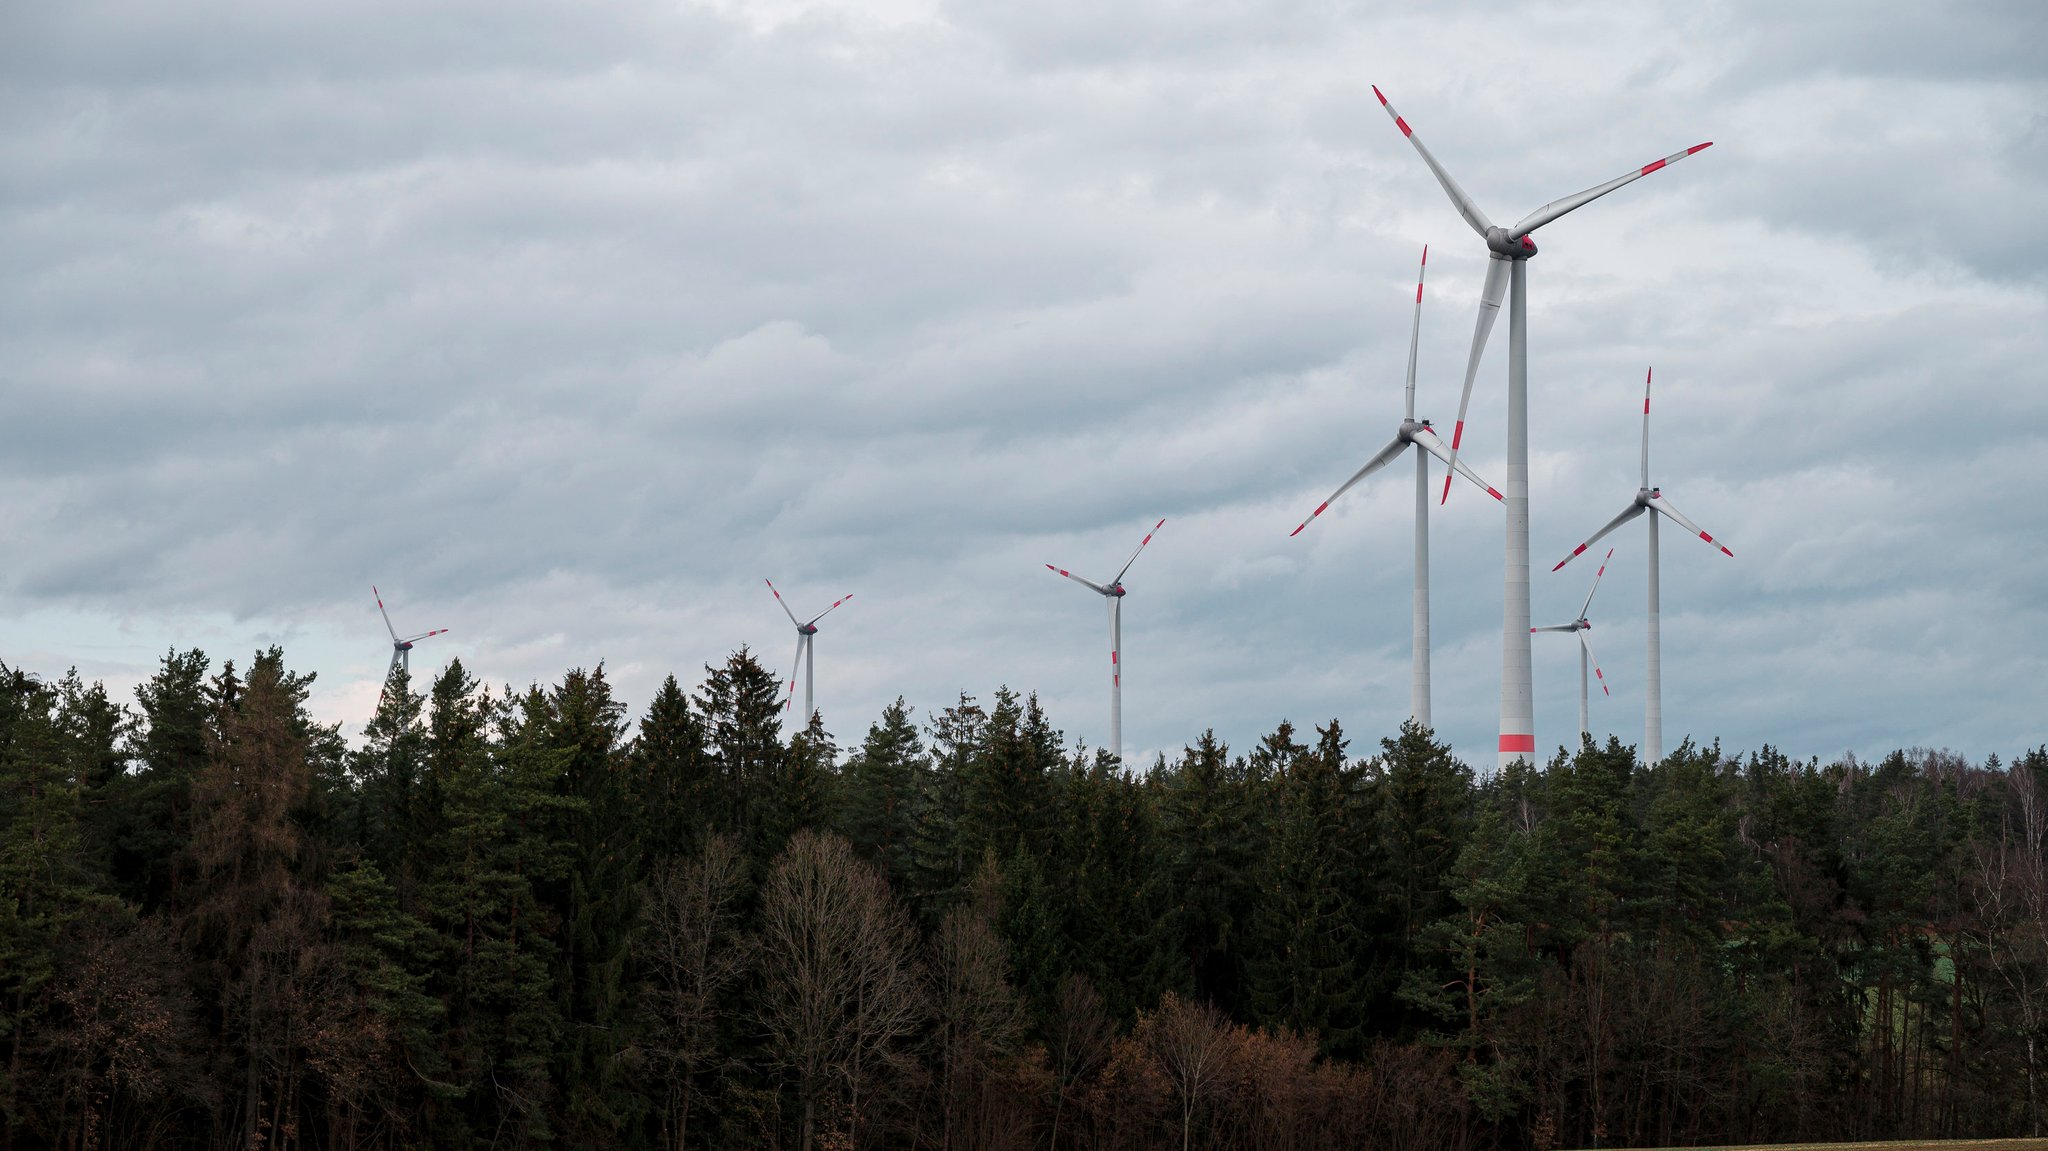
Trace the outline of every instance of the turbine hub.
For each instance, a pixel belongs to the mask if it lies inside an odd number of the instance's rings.
[[[1517,239],[1510,238],[1508,230],[1498,225],[1487,229],[1486,242],[1489,250],[1499,256],[1512,260],[1525,260],[1536,254],[1538,249],[1532,238],[1526,235]]]
[[[808,636],[816,634],[818,630],[813,624],[803,624],[798,627],[799,634]]]
[[[405,642],[396,645],[399,650],[404,651],[408,651],[413,648],[413,644],[409,642]]]
[[[1404,441],[1412,441],[1417,431],[1431,427],[1429,421],[1404,418],[1399,430],[1399,437]]]
[[[1120,582],[1111,585],[1108,590],[1109,595],[1120,598],[1126,594],[1126,590]]]

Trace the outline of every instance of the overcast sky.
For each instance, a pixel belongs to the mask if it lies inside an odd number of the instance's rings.
[[[316,714],[359,731],[390,655],[371,584],[403,630],[453,629],[416,650],[415,675],[457,655],[487,682],[523,685],[601,662],[636,715],[666,673],[690,684],[741,644],[784,672],[795,641],[762,578],[811,613],[851,591],[817,637],[817,705],[846,746],[899,694],[926,714],[966,693],[1035,690],[1070,740],[1107,739],[1106,621],[1100,600],[1042,565],[1106,579],[1157,518],[1169,520],[1125,581],[1126,752],[1174,752],[1208,726],[1240,749],[1279,723],[1343,722],[1363,752],[1407,714],[1412,481],[1404,465],[1354,490],[1297,539],[1287,533],[1397,428],[1416,257],[1431,244],[1419,414],[1451,423],[1485,254],[1371,95],[1375,82],[1496,221],[1706,139],[1715,147],[1544,228],[1530,274],[1533,605],[1538,624],[1570,620],[1593,569],[1547,569],[1634,495],[1642,373],[1657,368],[1651,478],[1736,557],[1667,531],[1663,545],[1664,733],[1827,758],[1917,744],[2006,757],[2048,738],[2048,521],[2038,479],[2048,451],[2048,5],[2015,3],[1756,3],[1411,5],[938,0],[551,3],[538,0],[75,0],[0,5],[0,660],[53,676],[73,665],[126,697],[171,646],[238,660],[270,642],[317,675]],[[1436,721],[1467,761],[1490,766],[1499,692],[1502,542],[1499,506],[1464,490],[1433,515]],[[1593,701],[1595,731],[1641,738],[1645,529],[1621,530],[1589,633],[1615,694]],[[1535,640],[1538,748],[1574,738],[1578,669],[1569,636]],[[1503,474],[1506,322],[1484,364],[1466,441],[1475,468]]]

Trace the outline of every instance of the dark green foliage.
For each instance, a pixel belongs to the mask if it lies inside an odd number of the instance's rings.
[[[1613,740],[1479,779],[1428,731],[1408,724],[1357,760],[1335,722],[1305,741],[1285,723],[1241,756],[1208,732],[1144,773],[1068,750],[1033,697],[998,688],[986,709],[965,695],[919,730],[899,699],[844,761],[820,715],[785,737],[779,684],[743,650],[707,672],[693,694],[671,677],[632,726],[601,668],[497,695],[453,662],[421,694],[395,673],[353,751],[307,713],[311,681],[269,649],[242,668],[172,651],[128,711],[74,674],[52,682],[0,668],[0,1147],[983,1147],[1671,1145],[1812,1138],[2035,1134],[2048,1116],[2048,747],[1980,765],[1914,748],[1875,761],[1795,762],[1769,746],[1741,758],[1690,740],[1654,766]]]

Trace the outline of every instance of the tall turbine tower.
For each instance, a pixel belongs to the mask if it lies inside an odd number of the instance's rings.
[[[1646,511],[1655,512],[1648,519],[1647,629],[1645,737],[1641,754],[1644,765],[1656,765],[1662,759],[1660,599],[1659,574],[1659,515],[1664,516],[1732,558],[1732,550],[1678,511],[1649,480],[1648,445],[1651,373],[1646,370],[1641,457],[1640,487],[1629,507],[1560,561],[1552,570],[1559,570],[1600,539]]]
[[[1431,727],[1428,548],[1428,454],[1438,457],[1499,501],[1501,494],[1462,463],[1454,463],[1429,421],[1415,419],[1416,361],[1427,249],[1425,245],[1418,278],[1405,385],[1405,413],[1394,439],[1355,473],[1290,534],[1298,535],[1348,489],[1394,460],[1411,445],[1415,445],[1415,542],[1411,695],[1411,715],[1420,726]]]
[[[1542,206],[1507,229],[1494,224],[1437,161],[1375,85],[1375,95],[1439,181],[1463,219],[1483,238],[1491,255],[1480,303],[1451,450],[1453,460],[1458,453],[1474,379],[1504,293],[1510,288],[1509,364],[1503,652],[1498,759],[1501,768],[1518,759],[1535,759],[1529,611],[1526,263],[1537,251],[1531,232],[1611,191],[1710,146],[1710,141],[1661,159],[1602,184]],[[1443,498],[1447,500],[1450,486],[1447,474]]]
[[[1047,569],[1089,588],[1107,599],[1110,631],[1111,682],[1110,697],[1110,747],[1118,762],[1122,763],[1121,712],[1120,607],[1126,591],[1121,581],[1140,553],[1166,521],[1163,517],[1145,536],[1126,562],[1107,586],[1095,583],[1048,563]]]
[[[381,594],[373,584],[373,593],[393,644],[392,660],[387,670],[386,681],[390,680],[390,672],[404,666],[409,673],[409,653],[415,643],[434,636],[447,633],[449,629],[437,629],[403,638],[396,633],[381,599]]]
[[[799,622],[770,580],[763,579],[797,630],[797,645],[791,668],[791,679],[785,703],[785,714],[793,702],[798,666],[802,667],[806,706],[800,723],[807,726],[814,713],[813,698],[813,638],[817,631],[816,622],[852,598],[851,593],[835,601],[826,609],[806,621]]]
[[[1589,719],[1589,699],[1587,669],[1590,661],[1594,676],[1598,678],[1604,695],[1611,695],[1595,658],[1592,654],[1585,634],[1592,626],[1587,618],[1587,611],[1613,552],[1610,547],[1576,619],[1568,624],[1530,628],[1532,632],[1564,632],[1576,634],[1580,644],[1579,731],[1582,744],[1590,734]]]

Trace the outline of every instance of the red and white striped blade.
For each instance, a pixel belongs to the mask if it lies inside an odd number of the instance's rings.
[[[373,595],[376,599],[380,612],[387,627],[387,631],[395,643],[402,642],[399,639],[381,599],[381,594],[373,584]]]
[[[1446,191],[1460,215],[1483,238],[1492,224],[1487,216],[1441,165],[1378,88],[1374,86],[1372,90],[1397,127],[1413,146]]]
[[[1574,632],[1580,630],[1575,622],[1570,624],[1541,626],[1529,628],[1531,633],[1552,632]]]
[[[1415,433],[1416,442],[1449,467],[1498,501],[1505,501],[1501,492],[1471,469],[1461,460],[1454,459],[1440,438],[1430,428],[1422,428]]]
[[[1081,584],[1100,594],[1108,595],[1108,588],[1048,563],[1045,565],[1047,569],[1059,575]]]
[[[1592,651],[1586,637],[1586,631],[1582,628],[1579,632],[1579,641],[1593,669],[1595,676],[1602,688],[1603,694],[1611,696],[1611,692],[1604,680],[1604,674],[1600,668],[1597,658]]]
[[[1510,280],[1510,261],[1495,255],[1489,259],[1466,370],[1457,418],[1453,432],[1449,462],[1455,468],[1477,372]],[[1452,479],[1447,473],[1440,503],[1447,502]]]
[[[1151,541],[1153,537],[1167,520],[1162,517],[1144,537],[1115,577],[1111,582],[1112,586],[1120,582],[1137,557]]]
[[[851,599],[853,593],[849,593],[833,602],[830,606],[807,621],[804,626],[814,625],[820,619]]]
[[[1540,227],[1610,192],[1711,146],[1712,142],[1708,141],[1657,160],[1609,181],[1586,190],[1548,203],[1526,216],[1509,230],[1509,238],[1517,240]]]
[[[800,674],[802,658],[806,642],[808,637],[800,634],[798,638],[791,665],[789,683],[787,688],[784,711],[788,713],[793,705],[794,689]]]
[[[1411,340],[1407,361],[1405,381],[1405,416],[1412,420],[1415,415],[1415,399],[1419,333],[1428,249],[1426,244],[1423,249],[1418,274],[1413,321],[1411,328]]]
[[[407,644],[415,643],[431,637],[443,634],[447,634],[450,629],[443,628],[433,630],[400,640],[399,642]]]
[[[1580,544],[1562,560],[1553,567],[1553,572],[1559,570],[1602,538],[1627,522],[1644,513],[1645,507],[1639,503],[1632,503],[1630,506],[1584,542]]]
[[[1603,559],[1588,594],[1583,603],[1577,618],[1584,619],[1589,608],[1592,599],[1603,576],[1607,565],[1614,553],[1614,549],[1610,548]]]
[[[802,626],[795,616],[793,612],[770,580],[763,578],[779,605],[791,621],[793,625]]]
[[[1650,498],[1651,506],[1710,545],[1717,547],[1722,553],[1732,558],[1733,553],[1724,543],[1705,531],[1671,505],[1667,498],[1660,493],[1653,493]]]
[[[1324,512],[1335,500],[1363,479],[1384,467],[1401,453],[1407,445],[1403,440],[1396,438],[1373,457],[1327,498],[1290,534],[1290,538],[1297,535]]]
[[[1640,485],[1645,488],[1649,488],[1648,449],[1648,442],[1650,422],[1650,396],[1653,367],[1646,368],[1645,393],[1643,404],[1643,424],[1641,442],[1640,473]]]

